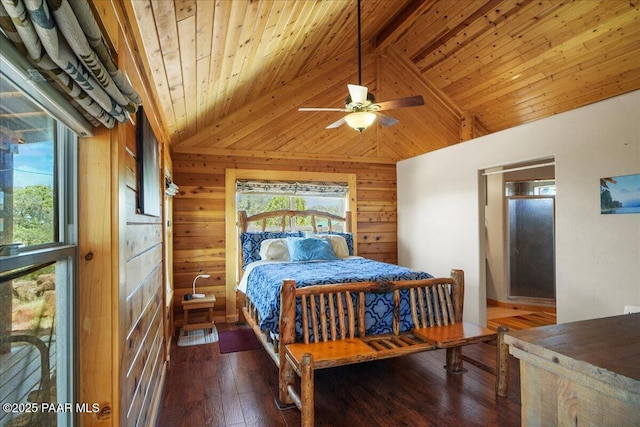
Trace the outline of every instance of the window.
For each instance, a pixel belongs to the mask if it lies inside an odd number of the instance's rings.
[[[24,83],[24,79],[16,78],[5,66],[0,77],[0,401],[26,408],[31,404],[73,404],[74,336],[74,303],[76,252],[75,197],[77,137],[60,122],[54,119],[36,96],[32,96],[33,87]],[[0,425],[73,425],[71,411],[51,412],[42,411],[43,406],[37,406],[38,411],[17,410],[0,412]]]
[[[35,246],[57,242],[58,236],[55,220],[56,183],[54,179],[54,159],[56,151],[56,123],[49,115],[25,96],[5,95],[9,93],[15,93],[16,89],[6,78],[0,76],[0,91],[3,95],[0,125],[3,131],[1,135],[0,164],[1,183],[0,194],[0,244],[5,245]]]
[[[316,210],[330,213],[344,217],[347,204],[349,187],[347,183],[305,182],[263,181],[245,181],[241,180],[236,183],[236,205],[238,211],[246,211],[248,216],[263,212],[267,212],[279,210]],[[307,217],[296,217],[296,229],[306,229],[311,230],[311,219]],[[279,221],[271,219],[272,223],[267,222],[267,230],[277,230],[281,227]],[[259,230],[257,224],[249,224],[249,231]],[[318,220],[317,226],[320,228],[329,226]],[[345,224],[339,223],[337,226],[341,227]]]
[[[556,192],[555,180],[528,180],[524,181],[509,181],[505,182],[505,196],[524,196],[528,195],[545,196],[555,196]]]

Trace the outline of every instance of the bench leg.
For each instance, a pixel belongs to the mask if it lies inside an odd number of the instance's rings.
[[[280,355],[279,378],[279,395],[277,404],[280,409],[286,409],[293,406],[294,402],[290,396],[288,390],[289,386],[293,386],[294,380],[295,372],[286,359],[282,351]]]
[[[509,355],[508,346],[504,341],[504,336],[507,331],[508,333],[508,328],[499,325],[498,329],[496,351],[496,394],[500,397],[506,397],[508,392],[509,368]]]
[[[304,427],[313,427],[314,423],[314,364],[312,355],[308,354],[304,354],[302,358],[300,370],[301,376],[301,425]]]
[[[463,373],[467,371],[463,366],[462,349],[459,345],[459,347],[451,347],[446,349],[446,363],[445,367],[448,372],[455,373]]]

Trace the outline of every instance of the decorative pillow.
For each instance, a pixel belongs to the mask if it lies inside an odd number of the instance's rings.
[[[300,231],[294,232],[245,232],[240,234],[240,240],[243,257],[243,269],[250,263],[261,259],[260,256],[260,249],[262,241],[269,239],[273,239],[291,237],[302,237],[303,235]]]
[[[280,238],[278,239],[267,239],[262,241],[259,254],[262,260],[289,260],[289,255],[287,243],[287,238]]]
[[[319,233],[318,236],[325,235],[336,235],[341,236],[345,238],[348,249],[348,252],[350,256],[354,256],[354,240],[353,235],[354,234],[345,232],[327,231],[328,232]]]
[[[327,235],[319,235],[315,237],[319,238],[329,240],[336,256],[339,258],[347,258],[349,255],[349,249],[346,240],[343,236],[335,235],[331,235],[325,234]]]
[[[291,261],[301,261],[324,260],[334,260],[338,259],[333,249],[329,240],[317,238],[294,238],[287,238],[288,249]]]

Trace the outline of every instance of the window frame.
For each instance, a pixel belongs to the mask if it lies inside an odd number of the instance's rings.
[[[79,388],[77,371],[78,363],[78,320],[77,316],[78,298],[78,184],[78,134],[89,136],[91,127],[56,89],[52,88],[48,82],[36,82],[29,78],[26,70],[29,65],[24,58],[14,52],[15,48],[0,33],[0,38],[4,39],[0,51],[0,73],[28,98],[54,119],[54,173],[53,193],[55,209],[53,220],[54,234],[52,242],[21,247],[16,255],[0,256],[0,281],[8,280],[6,273],[55,262],[57,271],[64,280],[56,281],[56,348],[57,358],[56,367],[58,379],[56,400],[61,403],[76,403]],[[73,425],[75,417],[73,413],[61,412],[56,415],[57,425]]]

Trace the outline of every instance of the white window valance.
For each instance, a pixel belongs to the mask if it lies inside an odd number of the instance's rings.
[[[348,193],[349,188],[347,183],[309,182],[266,181],[260,181],[238,180],[236,183],[236,192],[240,194],[259,193],[284,194],[295,195],[318,196],[335,196],[339,197],[344,196]]]
[[[58,0],[54,1],[38,0],[0,0],[0,28],[4,34],[47,80],[56,84],[59,90],[72,100],[73,104],[84,117],[95,126],[103,125],[112,129],[116,121],[123,122],[128,121],[141,103],[141,99],[118,68],[104,39],[98,25],[86,0]]]

